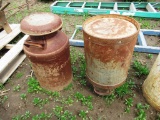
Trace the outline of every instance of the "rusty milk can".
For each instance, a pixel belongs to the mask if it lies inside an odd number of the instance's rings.
[[[88,79],[93,86],[94,87],[94,91],[100,95],[106,95],[111,93],[114,89],[118,87],[124,83],[127,77],[128,71],[134,48],[140,28],[139,24],[133,19],[132,18],[120,15],[99,15],[90,18],[85,21],[83,25],[84,47],[85,51],[86,67],[86,75]]]
[[[59,16],[51,13],[34,13],[24,18],[21,22],[21,31],[26,34],[30,35],[24,44],[24,51],[27,56],[31,62],[34,73],[40,84],[40,86],[48,90],[55,91],[59,91],[70,84],[72,80],[72,75],[70,57],[69,45],[69,41],[66,35],[61,31],[62,25],[62,21]]]

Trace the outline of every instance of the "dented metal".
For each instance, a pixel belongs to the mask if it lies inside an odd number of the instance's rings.
[[[138,23],[133,19],[128,17],[117,15],[101,15],[93,17],[92,17],[86,20],[83,25],[84,46],[85,52],[86,63],[87,67],[86,70],[86,74],[88,79],[94,87],[95,92],[101,95],[103,95],[110,94],[113,89],[117,87],[118,87],[124,83],[127,77],[128,71],[134,48],[140,28]],[[105,21],[103,20],[106,19]]]
[[[34,29],[37,29],[38,34],[34,36],[33,33],[35,34],[34,31],[28,31],[24,27],[22,21],[22,27],[21,28],[24,33],[25,29],[29,35],[31,32],[31,34],[24,44],[24,51],[31,62],[32,63],[32,67],[34,71],[35,75],[39,82],[41,87],[42,87],[48,90],[54,91],[58,91],[62,90],[71,83],[72,79],[72,75],[70,58],[69,45],[69,41],[67,37],[62,31],[57,29],[63,27],[58,23],[63,23],[61,22],[57,23],[60,26],[55,25],[55,30],[52,25],[51,25],[46,22],[46,26],[45,23],[41,24],[36,28]],[[46,34],[45,30],[43,29],[43,25],[48,27],[48,30],[50,34]],[[33,16],[32,22],[33,24],[33,19],[37,19]],[[49,22],[55,22],[56,25],[56,22],[54,20]],[[41,30],[38,30],[37,28],[41,28]],[[44,12],[41,17],[44,16]],[[30,23],[30,20],[26,21]],[[43,33],[44,30],[44,35],[42,35]],[[52,32],[51,34],[50,32],[51,30]],[[40,13],[37,14],[40,15]],[[35,27],[34,24],[33,27]],[[32,26],[29,27],[32,28]],[[57,15],[56,18],[57,20]],[[31,18],[32,18],[32,17],[28,17]]]

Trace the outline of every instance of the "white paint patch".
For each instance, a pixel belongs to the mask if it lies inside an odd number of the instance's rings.
[[[54,16],[52,16],[49,14],[45,14],[47,13],[43,14],[36,14],[30,15],[30,16],[26,18],[26,21],[32,26],[40,26],[48,24],[54,21]]]

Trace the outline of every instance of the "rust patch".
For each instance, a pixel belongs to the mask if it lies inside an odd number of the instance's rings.
[[[107,89],[111,90],[123,84],[125,81],[127,77],[128,71],[134,48],[134,47],[136,43],[139,31],[139,25],[136,21],[131,18],[123,16],[117,15],[99,15],[101,16],[97,16],[87,19],[83,25],[84,47],[85,51],[86,65],[86,72],[88,80],[91,82],[95,89],[95,91],[99,94],[107,94],[109,93],[105,92]],[[87,25],[88,23],[90,27],[89,29],[93,30],[92,32],[88,31],[85,29]],[[118,28],[117,32],[116,30],[117,26],[121,27],[120,26],[120,25],[124,26],[122,28]],[[111,24],[105,23],[109,20],[108,19],[112,21]],[[105,24],[108,24],[109,27],[106,27]],[[132,32],[127,29],[133,30]],[[107,18],[107,20],[105,21],[103,20]],[[99,26],[95,25],[99,24]],[[115,18],[115,20],[112,19]],[[105,93],[99,93],[103,92]],[[132,24],[127,24],[130,23]]]

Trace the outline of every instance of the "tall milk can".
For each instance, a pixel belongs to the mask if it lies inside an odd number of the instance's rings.
[[[69,41],[67,37],[61,30],[62,26],[62,22],[61,18],[57,15],[50,13],[34,13],[24,18],[21,22],[21,31],[26,34],[30,35],[24,44],[24,51],[28,58],[31,62],[34,73],[39,82],[41,87],[51,91],[59,91],[70,84],[72,80],[72,75],[70,57],[69,45]]]
[[[116,88],[122,85],[125,81],[127,77],[128,71],[134,48],[140,28],[139,24],[133,19],[129,17],[120,15],[114,15],[110,14],[112,15],[100,15],[92,17],[86,20],[83,24],[84,50],[85,48],[86,70],[86,75],[89,81],[93,86],[94,87],[94,91],[100,95],[105,95],[109,94]]]

